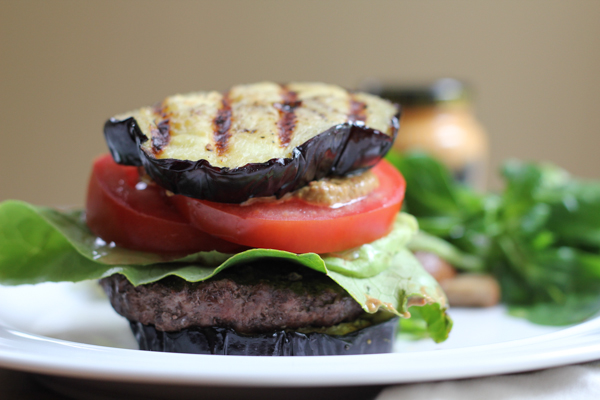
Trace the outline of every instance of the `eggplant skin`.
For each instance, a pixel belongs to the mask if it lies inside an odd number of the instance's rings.
[[[136,138],[135,119],[131,117],[123,120],[119,120],[112,118],[107,121],[104,126],[104,131],[105,139],[108,145],[111,154],[116,163],[124,165],[137,166],[142,166],[139,151],[139,144],[147,140],[146,136]]]
[[[142,148],[142,144],[148,140],[138,127],[135,119],[131,117],[123,120],[111,119],[106,122],[104,129],[105,137],[112,156],[117,163],[127,165],[143,166],[152,179],[160,186],[174,193],[197,199],[226,203],[240,203],[254,197],[275,196],[279,198],[285,194],[305,186],[308,182],[321,179],[327,176],[342,176],[363,171],[377,164],[390,149],[399,129],[399,114],[392,119],[392,135],[385,134],[377,130],[359,124],[345,123],[334,126],[310,139],[292,150],[292,158],[275,158],[262,163],[250,163],[237,168],[217,167],[213,166],[206,160],[195,161],[172,159],[159,159]]]
[[[141,350],[182,353],[257,356],[308,356],[341,355],[374,354],[391,352],[398,325],[398,318],[393,318],[387,321],[361,329],[343,336],[328,335],[323,333],[303,333],[282,330],[262,334],[244,335],[236,333],[233,329],[217,327],[210,327],[204,328],[196,327],[184,329],[176,332],[164,332],[156,330],[152,325],[144,325],[135,321],[130,321],[131,328],[139,344]]]

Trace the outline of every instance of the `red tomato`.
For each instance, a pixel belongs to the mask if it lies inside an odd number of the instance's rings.
[[[159,253],[191,253],[201,251],[218,250],[224,252],[236,252],[241,246],[221,240],[193,227],[169,202],[164,190],[156,185],[140,182],[139,175],[136,167],[122,166],[115,163],[110,155],[104,155],[95,160],[89,184],[86,205],[86,219],[90,230],[104,240],[131,249]]]
[[[277,249],[298,253],[325,253],[345,250],[371,242],[389,233],[395,217],[399,210],[404,196],[405,184],[404,178],[395,168],[385,161],[381,161],[373,170],[379,180],[378,188],[362,200],[337,208],[312,205],[297,199],[279,202],[257,202],[246,205],[217,203],[193,199],[182,196],[174,196],[170,198],[196,227],[228,241],[252,247]]]

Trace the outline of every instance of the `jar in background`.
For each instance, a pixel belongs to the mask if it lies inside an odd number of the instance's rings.
[[[426,86],[382,86],[380,90],[372,90],[379,95],[401,105],[402,113],[399,132],[392,151],[422,150],[437,158],[449,167],[456,179],[480,190],[485,188],[486,172],[489,154],[487,135],[474,116],[468,98],[468,94],[464,84],[457,80],[445,78]]]

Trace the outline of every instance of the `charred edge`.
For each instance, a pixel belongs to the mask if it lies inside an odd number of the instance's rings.
[[[282,86],[282,102],[274,104],[279,112],[279,117],[278,124],[280,147],[287,147],[291,141],[296,124],[296,120],[295,109],[301,106],[301,101],[299,101],[297,93],[289,90],[286,86]]]
[[[151,130],[152,139],[152,150],[155,155],[157,155],[161,153],[163,149],[167,146],[170,140],[170,130],[169,119],[163,120],[157,124],[157,126]]]
[[[160,154],[165,147],[169,144],[170,140],[170,114],[167,110],[166,106],[157,107],[156,106],[154,110],[156,114],[160,114],[161,120],[157,123],[156,128],[152,128],[151,130],[152,152],[156,155]]]
[[[348,118],[349,122],[353,123],[360,122],[364,124],[366,120],[367,116],[366,112],[367,110],[367,105],[363,102],[357,100],[353,94],[350,94],[350,112]]]
[[[213,121],[214,137],[217,154],[222,155],[227,151],[229,140],[231,136],[230,130],[232,115],[231,106],[228,93],[223,96],[221,103],[221,106],[217,113],[217,114]]]

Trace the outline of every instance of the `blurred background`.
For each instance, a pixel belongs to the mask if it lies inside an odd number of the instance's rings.
[[[91,160],[106,151],[101,126],[109,116],[163,100],[166,95],[199,90],[224,90],[233,84],[260,81],[321,81],[355,88],[375,80],[389,84],[415,84],[450,75],[470,83],[474,114],[487,131],[491,152],[488,184],[493,188],[500,185],[495,173],[502,160],[511,157],[555,162],[577,175],[600,179],[600,116],[598,96],[600,92],[600,2],[583,0],[431,1],[256,1],[4,1],[0,2],[0,200],[15,198],[46,205],[83,205]]]

